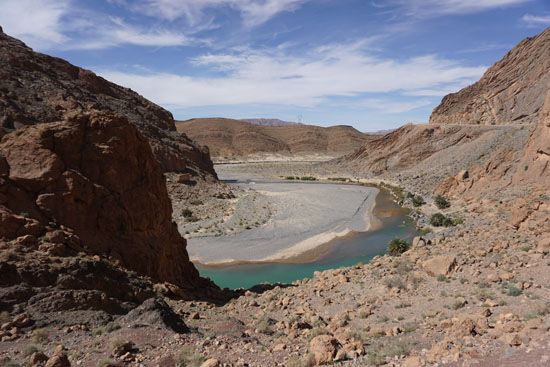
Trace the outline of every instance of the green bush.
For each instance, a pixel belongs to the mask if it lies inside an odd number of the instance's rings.
[[[410,244],[406,241],[401,239],[395,239],[391,240],[388,246],[388,254],[392,256],[398,256],[405,252],[410,248]]]
[[[440,195],[437,195],[434,200],[436,206],[440,209],[445,209],[450,207],[450,202],[444,197]]]
[[[189,218],[193,216],[193,212],[190,210],[186,208],[181,211],[181,215],[186,218]]]
[[[444,226],[445,227],[453,226],[454,225],[452,219],[449,218],[440,213],[436,213],[431,216],[430,220],[430,224],[433,226],[438,227]]]
[[[306,181],[315,181],[318,179],[312,176],[304,176],[299,178],[301,179],[299,180]]]
[[[412,199],[412,203],[414,207],[419,207],[425,204],[425,202],[422,196],[419,195],[415,195]]]

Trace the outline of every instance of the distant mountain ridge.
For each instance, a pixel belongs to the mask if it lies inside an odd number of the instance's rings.
[[[273,119],[267,118],[251,118],[247,119],[241,119],[239,120],[244,121],[255,125],[264,126],[279,126],[298,125],[302,125],[302,123],[286,121],[274,118]]]
[[[199,143],[208,147],[213,157],[243,157],[260,154],[306,155],[315,154],[337,156],[343,155],[353,151],[371,139],[369,135],[362,133],[350,126],[344,126],[322,127],[302,124],[270,125],[258,125],[240,120],[217,118],[200,118],[176,122],[177,129]]]

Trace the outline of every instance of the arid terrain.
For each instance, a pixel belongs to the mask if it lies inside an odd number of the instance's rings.
[[[239,120],[215,118],[208,119],[194,119],[186,121],[180,121],[176,123],[177,129],[202,145],[208,146],[212,157],[217,161],[246,159],[247,160],[283,160],[298,156],[311,159],[325,159],[335,157],[354,151],[369,140],[369,136],[358,131],[350,126],[344,126],[322,127],[298,124],[292,125],[258,125]]]
[[[17,40],[0,32],[0,102],[0,356],[2,366],[275,366],[304,367],[318,365],[367,366],[549,366],[550,360],[550,89],[550,29],[524,41],[486,72],[481,81],[445,98],[426,125],[407,125],[386,134],[367,136],[347,127],[335,127],[335,137],[325,129],[301,125],[259,126],[243,123],[204,121],[207,141],[181,127],[195,122],[174,123],[170,113],[130,91],[58,59],[33,52]],[[261,190],[251,190],[217,181],[217,176],[230,178],[299,179],[354,185],[370,183],[390,192],[401,205],[409,207],[421,233],[408,244],[400,243],[366,264],[324,271],[290,284],[259,285],[248,290],[223,290],[199,275],[188,255],[186,236],[226,234],[229,228],[243,234],[251,222],[267,226],[276,216],[276,204]],[[322,162],[263,162],[214,166],[204,145],[210,145],[211,156],[238,156],[268,153],[337,155],[341,157]],[[238,211],[239,202],[254,212]],[[280,136],[263,133],[277,130]]]

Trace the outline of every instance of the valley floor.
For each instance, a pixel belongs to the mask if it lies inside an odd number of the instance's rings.
[[[80,325],[46,326],[39,332],[22,328],[15,338],[5,338],[0,344],[0,357],[19,363],[28,362],[38,349],[51,356],[58,344],[63,344],[70,361],[79,366],[139,365],[150,366],[274,366],[305,367],[317,364],[336,364],[346,366],[370,366],[386,364],[392,366],[515,366],[548,366],[550,359],[550,243],[544,242],[548,232],[550,201],[545,197],[527,214],[519,217],[511,212],[508,202],[469,202],[453,201],[450,208],[441,210],[442,214],[462,217],[463,223],[449,228],[431,227],[429,233],[414,240],[411,249],[400,256],[380,256],[366,264],[315,273],[315,277],[285,285],[261,287],[235,294],[240,296],[229,301],[216,304],[199,301],[167,300],[170,306],[191,330],[183,335],[170,331],[158,310],[140,310],[138,324],[123,317],[115,317],[103,325]],[[222,185],[208,190],[209,195],[227,194],[223,202],[227,211],[232,211],[230,190],[237,198],[241,193]],[[427,197],[428,202],[416,210],[419,220],[438,210]],[[275,176],[289,167],[272,168]],[[257,164],[247,174],[258,174]],[[313,165],[302,169],[315,174]],[[183,207],[183,202],[175,201],[174,208]],[[246,171],[246,166],[239,166],[239,174]],[[196,195],[185,200],[199,200]]]
[[[263,208],[270,208],[270,217],[265,219],[259,215],[254,222],[255,227],[238,233],[215,237],[211,236],[189,239],[188,250],[191,260],[206,264],[215,264],[246,261],[283,261],[292,259],[332,240],[354,231],[367,231],[371,225],[373,208],[378,189],[358,186],[320,183],[278,182],[252,182],[238,185],[261,195],[261,199],[254,198],[253,201],[261,201]],[[236,222],[235,217],[241,218],[255,208],[254,203],[249,203],[246,196],[236,202],[234,212],[224,222]]]

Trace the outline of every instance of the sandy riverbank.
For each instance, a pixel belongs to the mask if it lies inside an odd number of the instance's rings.
[[[268,198],[273,209],[273,214],[270,220],[261,226],[235,234],[218,237],[193,238],[188,241],[188,252],[192,260],[204,264],[218,264],[245,261],[284,261],[310,251],[338,237],[344,236],[354,231],[366,231],[377,222],[372,214],[378,189],[353,185],[306,183],[268,182],[270,183],[240,184],[252,188]]]

